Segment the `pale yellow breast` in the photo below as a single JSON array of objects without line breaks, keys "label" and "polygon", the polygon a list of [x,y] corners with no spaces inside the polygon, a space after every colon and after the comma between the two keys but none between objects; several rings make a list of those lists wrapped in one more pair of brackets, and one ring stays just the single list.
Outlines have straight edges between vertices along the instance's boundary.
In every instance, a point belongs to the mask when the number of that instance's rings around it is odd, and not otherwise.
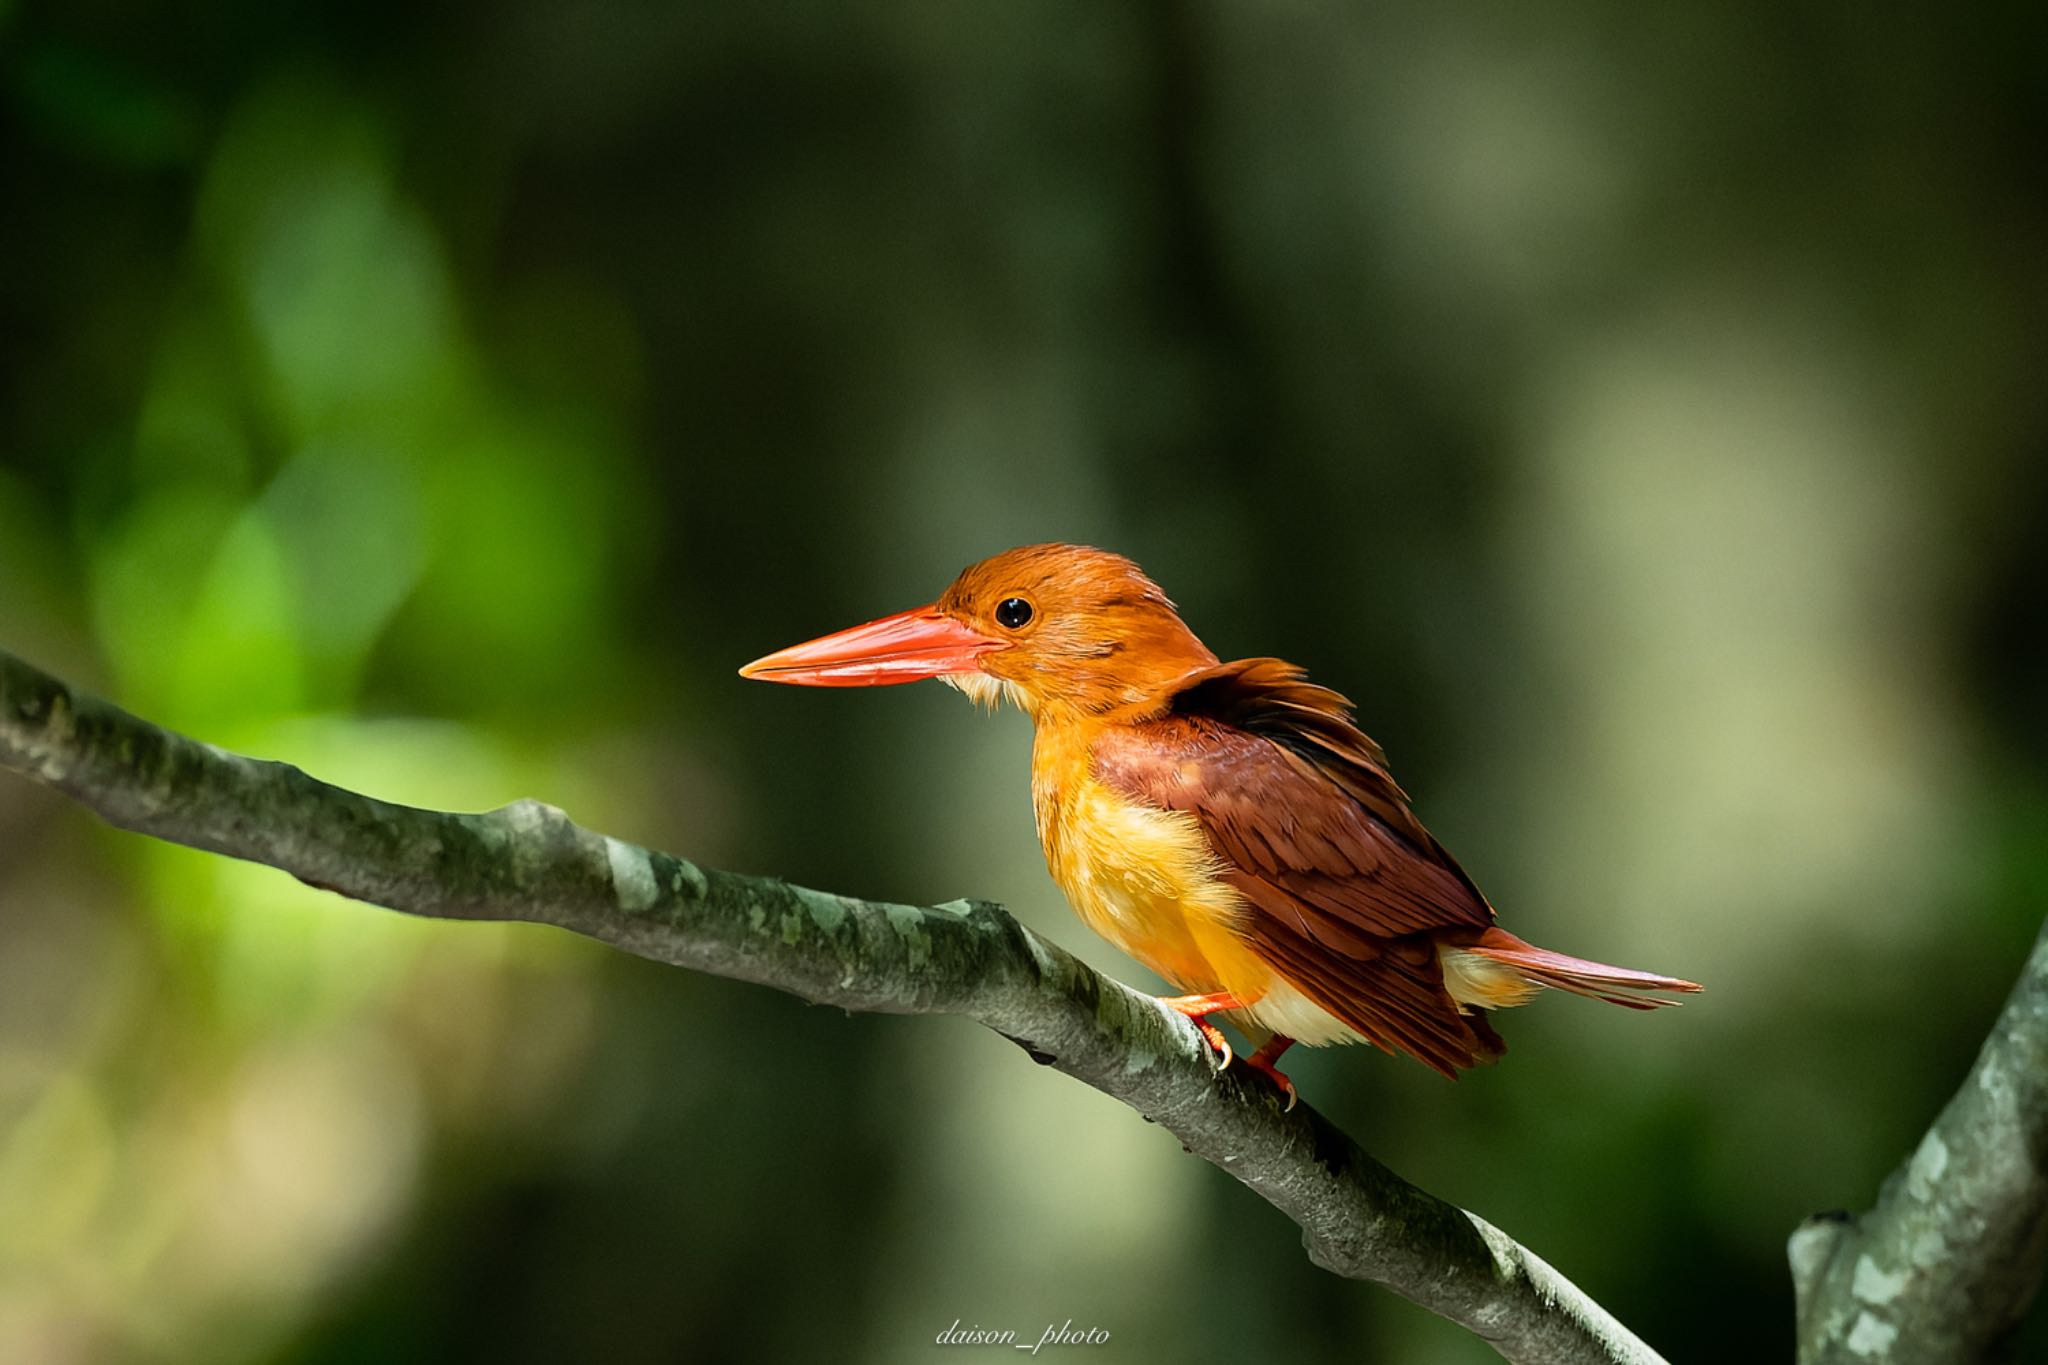
[{"label": "pale yellow breast", "polygon": [[1217,878],[1220,866],[1193,815],[1132,801],[1094,778],[1085,738],[1059,725],[1040,725],[1034,753],[1034,800],[1040,837],[1051,874],[1086,925],[1184,992],[1230,992],[1253,1003],[1240,1017],[1263,1028],[1314,1045],[1357,1040],[1358,1034],[1316,1005],[1251,951],[1241,930],[1248,911],[1237,892]]},{"label": "pale yellow breast", "polygon": [[1034,767],[1034,799],[1040,837],[1052,875],[1084,922],[1093,930],[1176,985],[1191,990],[1250,989],[1263,982],[1267,970],[1244,947],[1238,929],[1244,911],[1237,893],[1217,879],[1218,866],[1194,816],[1133,801],[1093,778],[1085,750],[1065,737],[1041,731]]}]

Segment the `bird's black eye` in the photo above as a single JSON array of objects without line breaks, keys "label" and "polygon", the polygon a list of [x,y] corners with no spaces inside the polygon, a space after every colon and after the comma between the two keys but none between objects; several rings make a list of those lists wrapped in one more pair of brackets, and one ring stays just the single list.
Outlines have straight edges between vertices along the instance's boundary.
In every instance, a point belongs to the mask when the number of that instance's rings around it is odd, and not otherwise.
[{"label": "bird's black eye", "polygon": [[1001,601],[995,609],[995,618],[1002,627],[1011,630],[1017,630],[1029,623],[1033,615],[1033,609],[1030,603],[1021,598],[1013,597]]}]

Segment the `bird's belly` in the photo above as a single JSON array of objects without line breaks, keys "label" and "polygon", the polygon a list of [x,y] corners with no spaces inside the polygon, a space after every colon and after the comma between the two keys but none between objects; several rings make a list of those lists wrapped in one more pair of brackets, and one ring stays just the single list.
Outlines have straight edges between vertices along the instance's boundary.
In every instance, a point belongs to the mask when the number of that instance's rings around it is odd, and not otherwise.
[{"label": "bird's belly", "polygon": [[1089,778],[1064,792],[1040,794],[1040,833],[1051,873],[1084,923],[1107,940],[1177,986],[1191,990],[1263,992],[1271,973],[1244,942],[1240,927],[1245,911],[1238,893],[1217,878],[1218,866],[1197,823],[1187,814],[1134,802]]},{"label": "bird's belly", "polygon": [[1313,1002],[1253,952],[1242,928],[1248,910],[1239,894],[1219,877],[1220,865],[1193,816],[1134,802],[1090,778],[1061,791],[1042,786],[1036,794],[1041,838],[1052,875],[1086,926],[1182,990],[1233,993],[1250,1002],[1241,1017],[1261,1028],[1313,1045],[1358,1041],[1356,1032]]}]

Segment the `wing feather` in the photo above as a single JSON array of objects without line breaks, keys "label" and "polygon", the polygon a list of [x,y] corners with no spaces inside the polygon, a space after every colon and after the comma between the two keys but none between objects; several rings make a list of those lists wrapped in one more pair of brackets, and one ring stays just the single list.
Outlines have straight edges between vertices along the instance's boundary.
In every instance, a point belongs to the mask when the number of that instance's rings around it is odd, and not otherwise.
[{"label": "wing feather", "polygon": [[1444,989],[1437,943],[1475,940],[1494,922],[1493,910],[1462,870],[1413,815],[1406,795],[1387,773],[1383,751],[1353,724],[1346,698],[1304,680],[1300,670],[1277,659],[1254,659],[1216,666],[1189,676],[1161,715],[1137,725],[1105,728],[1091,750],[1095,776],[1129,796],[1195,816],[1232,885],[1250,908],[1246,932],[1255,949],[1301,992],[1383,1049],[1405,1051],[1447,1075],[1498,1055],[1503,1044],[1483,1018],[1465,1014]]}]

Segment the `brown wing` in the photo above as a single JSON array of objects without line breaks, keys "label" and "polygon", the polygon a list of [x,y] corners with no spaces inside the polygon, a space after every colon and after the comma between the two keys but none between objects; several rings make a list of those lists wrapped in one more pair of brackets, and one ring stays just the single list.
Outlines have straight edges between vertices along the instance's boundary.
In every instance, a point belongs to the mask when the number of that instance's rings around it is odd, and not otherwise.
[{"label": "brown wing", "polygon": [[1405,1051],[1448,1075],[1499,1054],[1503,1045],[1482,1016],[1467,1016],[1444,990],[1436,949],[1440,937],[1476,939],[1494,920],[1493,911],[1464,872],[1410,812],[1406,796],[1387,773],[1382,751],[1352,723],[1344,697],[1305,681],[1300,670],[1279,660],[1255,658],[1206,669],[1186,679],[1164,714],[1140,725],[1108,728],[1092,750],[1096,777],[1129,796],[1195,815],[1251,913],[1246,933],[1256,950],[1309,998],[1384,1049]]}]

